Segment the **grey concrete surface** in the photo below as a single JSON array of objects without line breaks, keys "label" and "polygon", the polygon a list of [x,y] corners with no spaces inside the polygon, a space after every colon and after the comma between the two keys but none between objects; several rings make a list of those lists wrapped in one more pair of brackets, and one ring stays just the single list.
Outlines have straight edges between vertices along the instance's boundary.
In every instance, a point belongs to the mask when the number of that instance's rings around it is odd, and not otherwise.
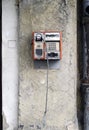
[{"label": "grey concrete surface", "polygon": [[17,119],[18,111],[18,53],[17,49],[18,41],[18,34],[17,30],[18,20],[18,9],[15,4],[15,0],[2,0],[2,84],[3,106],[3,130],[17,130],[18,123]]},{"label": "grey concrete surface", "polygon": [[[78,130],[77,117],[76,103],[77,97],[76,98],[77,82],[77,48],[76,33],[77,35],[76,28],[76,1],[72,0],[63,1],[59,0],[52,1],[54,0],[45,1],[47,0],[26,0],[20,1],[20,7],[19,22],[20,26],[19,35],[19,47],[18,44],[18,38],[17,25],[18,25],[17,21],[18,19],[17,14],[18,10],[16,6],[15,0],[3,0],[2,21],[2,38],[3,42],[2,47],[3,69],[2,67],[3,74],[2,78],[3,84],[3,116],[4,130],[34,130],[42,129],[43,130]],[[60,69],[58,70],[53,69],[49,70],[48,81],[49,81],[48,88],[47,113],[45,114],[46,95],[47,79],[47,70],[41,69],[34,69],[34,66],[31,54],[32,54],[31,41],[32,35],[32,31],[38,31],[40,30],[58,30],[63,32],[63,57],[60,63]],[[19,85],[19,115],[18,112],[18,87]],[[18,67],[19,69],[19,78],[20,84],[18,85]],[[19,68],[18,65],[18,55],[19,57]],[[18,117],[19,119],[19,129],[18,126]],[[17,54],[19,49],[19,55]],[[18,51],[17,49],[18,46]]]},{"label": "grey concrete surface", "polygon": [[[20,13],[19,18],[20,22],[19,41],[19,75],[20,79],[19,92],[19,130],[36,130],[40,129],[41,130],[78,130],[76,105],[77,99],[76,93],[77,87],[77,35],[77,30],[76,7],[77,1],[73,0],[62,1],[60,0],[48,0],[50,1],[42,0],[26,0],[28,1],[23,0],[20,4],[20,10],[19,8]],[[41,69],[34,69],[34,66],[32,58],[32,48],[31,43],[32,35],[32,31],[38,31],[41,30],[58,30],[63,32],[63,57],[61,61],[60,62],[60,69],[58,70],[54,70],[56,69],[49,70],[48,81],[49,81],[48,88],[47,111],[45,115],[45,111],[46,100],[47,74],[47,70]]]}]

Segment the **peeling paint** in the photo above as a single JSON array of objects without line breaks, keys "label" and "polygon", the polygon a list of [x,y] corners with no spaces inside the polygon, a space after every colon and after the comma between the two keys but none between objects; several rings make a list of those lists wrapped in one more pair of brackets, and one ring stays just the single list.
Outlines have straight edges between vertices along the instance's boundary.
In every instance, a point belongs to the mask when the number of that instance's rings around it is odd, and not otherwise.
[{"label": "peeling paint", "polygon": [[71,120],[70,122],[68,122],[67,126],[67,130],[78,130],[78,129],[75,124],[75,122],[74,124]]},{"label": "peeling paint", "polygon": [[3,129],[6,130],[9,128],[9,124],[7,122],[6,117],[3,111]]}]

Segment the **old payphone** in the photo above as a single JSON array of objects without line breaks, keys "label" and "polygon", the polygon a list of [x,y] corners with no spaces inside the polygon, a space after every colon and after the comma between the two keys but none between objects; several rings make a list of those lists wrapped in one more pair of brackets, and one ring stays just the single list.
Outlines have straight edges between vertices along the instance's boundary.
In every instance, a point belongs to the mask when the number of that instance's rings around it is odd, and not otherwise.
[{"label": "old payphone", "polygon": [[32,51],[33,59],[36,60],[47,60],[47,58],[50,60],[60,60],[62,57],[62,34],[63,33],[59,32],[53,31],[55,32],[33,32],[33,37],[32,44],[33,48]]}]

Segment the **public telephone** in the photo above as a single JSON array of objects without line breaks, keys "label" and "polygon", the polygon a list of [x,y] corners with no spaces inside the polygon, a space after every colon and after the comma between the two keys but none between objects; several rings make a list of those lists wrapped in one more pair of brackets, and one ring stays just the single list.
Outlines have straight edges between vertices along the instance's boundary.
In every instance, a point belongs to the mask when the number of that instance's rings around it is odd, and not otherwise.
[{"label": "public telephone", "polygon": [[33,36],[32,45],[33,47],[32,52],[34,61],[35,60],[47,60],[47,58],[50,60],[60,60],[62,57],[62,33],[60,32],[33,32]]}]

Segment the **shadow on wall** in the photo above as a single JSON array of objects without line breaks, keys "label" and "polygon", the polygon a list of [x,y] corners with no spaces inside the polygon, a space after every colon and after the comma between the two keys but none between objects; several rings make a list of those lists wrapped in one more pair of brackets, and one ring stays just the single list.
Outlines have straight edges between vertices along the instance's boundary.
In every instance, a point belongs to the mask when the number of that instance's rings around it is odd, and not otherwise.
[{"label": "shadow on wall", "polygon": [[83,52],[82,47],[83,49],[82,34],[82,15],[80,14],[83,14],[82,6],[83,4],[83,0],[78,0],[77,3],[77,45],[78,59],[77,58],[78,64],[78,81],[77,96],[77,113],[79,126],[80,130],[83,130],[84,124],[83,120],[84,116],[83,118],[84,114],[83,116],[84,112],[83,114],[84,109],[83,104],[83,100],[82,91],[80,87],[81,87],[80,84],[81,86],[81,82],[83,75],[83,61],[82,63]]}]

